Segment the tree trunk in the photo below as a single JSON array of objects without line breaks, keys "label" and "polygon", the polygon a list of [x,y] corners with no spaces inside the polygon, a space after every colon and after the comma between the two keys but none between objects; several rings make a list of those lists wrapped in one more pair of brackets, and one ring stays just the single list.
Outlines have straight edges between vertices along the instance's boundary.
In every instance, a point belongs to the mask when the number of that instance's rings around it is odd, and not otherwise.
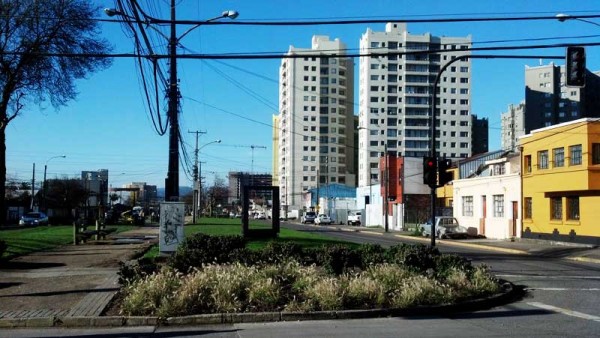
[{"label": "tree trunk", "polygon": [[0,127],[0,198],[0,226],[7,225],[7,215],[6,192],[6,131],[4,127]]}]

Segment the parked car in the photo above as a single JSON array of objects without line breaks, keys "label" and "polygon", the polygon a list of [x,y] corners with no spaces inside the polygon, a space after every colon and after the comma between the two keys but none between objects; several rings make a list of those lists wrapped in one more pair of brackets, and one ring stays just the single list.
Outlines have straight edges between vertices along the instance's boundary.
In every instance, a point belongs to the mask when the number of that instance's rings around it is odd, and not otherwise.
[{"label": "parked car", "polygon": [[48,225],[48,217],[45,213],[41,212],[30,212],[25,214],[21,217],[19,221],[19,225]]},{"label": "parked car", "polygon": [[361,212],[359,211],[355,211],[357,212],[351,212],[348,216],[347,221],[347,225],[353,225],[360,226],[361,224]]},{"label": "parked car", "polygon": [[[450,238],[468,238],[467,228],[460,225],[457,219],[451,216],[439,216],[435,218],[436,220],[435,231],[436,235],[435,236],[441,239]],[[431,219],[425,223],[421,224],[420,226],[423,236],[427,237],[431,237]]]},{"label": "parked car", "polygon": [[317,225],[325,224],[329,225],[332,224],[332,220],[331,219],[328,215],[324,214],[320,214],[315,218],[314,223]]},{"label": "parked car", "polygon": [[314,225],[316,216],[317,216],[315,212],[309,211],[310,212],[306,212],[301,218],[301,222],[302,224],[313,223]]},{"label": "parked car", "polygon": [[265,213],[261,211],[255,214],[254,219],[260,219],[258,220],[265,219],[267,218]]}]

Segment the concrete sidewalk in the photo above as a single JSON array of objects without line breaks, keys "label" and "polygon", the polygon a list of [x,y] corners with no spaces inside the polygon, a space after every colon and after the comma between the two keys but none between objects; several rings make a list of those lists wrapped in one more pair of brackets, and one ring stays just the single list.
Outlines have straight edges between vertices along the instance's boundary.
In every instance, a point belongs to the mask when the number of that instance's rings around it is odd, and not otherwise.
[{"label": "concrete sidewalk", "polygon": [[0,266],[0,319],[61,317],[99,316],[119,289],[118,276],[119,262],[130,260],[158,241],[158,227],[142,227],[137,229],[109,236],[107,240],[91,242],[81,245],[66,245],[50,251],[38,252],[18,257]]}]

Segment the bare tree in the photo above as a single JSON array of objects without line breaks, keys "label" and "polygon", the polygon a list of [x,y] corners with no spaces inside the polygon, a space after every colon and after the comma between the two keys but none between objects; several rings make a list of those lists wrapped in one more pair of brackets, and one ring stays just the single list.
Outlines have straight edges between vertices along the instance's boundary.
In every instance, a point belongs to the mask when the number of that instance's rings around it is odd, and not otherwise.
[{"label": "bare tree", "polygon": [[109,66],[110,60],[101,56],[111,50],[107,41],[101,38],[98,21],[93,18],[101,11],[87,0],[0,0],[0,197],[0,225],[6,223],[6,207],[4,198],[6,194],[6,128],[11,121],[24,112],[27,104],[39,105],[48,102],[56,109],[64,105],[77,95],[74,80],[83,78],[90,73]]}]

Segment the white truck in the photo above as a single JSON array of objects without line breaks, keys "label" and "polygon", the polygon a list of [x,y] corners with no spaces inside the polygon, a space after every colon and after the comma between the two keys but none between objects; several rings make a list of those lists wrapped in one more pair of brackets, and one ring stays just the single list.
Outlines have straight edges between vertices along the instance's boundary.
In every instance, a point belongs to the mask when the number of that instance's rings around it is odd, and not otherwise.
[{"label": "white truck", "polygon": [[361,218],[362,212],[360,211],[353,211],[349,212],[347,220],[347,225],[361,226]]}]

